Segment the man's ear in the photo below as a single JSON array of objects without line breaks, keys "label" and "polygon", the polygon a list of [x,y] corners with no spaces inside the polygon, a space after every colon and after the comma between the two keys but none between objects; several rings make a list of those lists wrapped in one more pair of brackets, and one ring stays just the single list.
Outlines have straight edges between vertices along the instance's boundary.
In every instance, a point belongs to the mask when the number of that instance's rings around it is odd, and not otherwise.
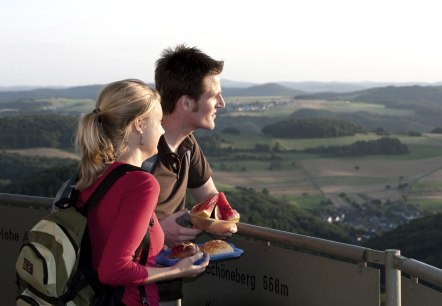
[{"label": "man's ear", "polygon": [[188,96],[187,95],[183,95],[178,99],[177,106],[178,104],[180,108],[185,111],[189,111],[193,110],[193,106],[194,100]]}]

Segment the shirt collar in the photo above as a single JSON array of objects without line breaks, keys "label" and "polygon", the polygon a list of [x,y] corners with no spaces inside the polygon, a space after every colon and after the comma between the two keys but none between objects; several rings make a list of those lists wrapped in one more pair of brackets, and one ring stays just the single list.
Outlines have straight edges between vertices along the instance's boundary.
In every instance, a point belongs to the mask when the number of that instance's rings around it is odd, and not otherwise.
[{"label": "shirt collar", "polygon": [[[178,155],[181,156],[187,152],[192,150],[194,145],[193,144],[194,142],[192,141],[193,135],[191,134],[185,138],[180,144],[178,148]],[[170,150],[170,148],[165,139],[164,135],[162,135],[159,141],[158,147],[159,151],[165,155],[175,154]]]}]

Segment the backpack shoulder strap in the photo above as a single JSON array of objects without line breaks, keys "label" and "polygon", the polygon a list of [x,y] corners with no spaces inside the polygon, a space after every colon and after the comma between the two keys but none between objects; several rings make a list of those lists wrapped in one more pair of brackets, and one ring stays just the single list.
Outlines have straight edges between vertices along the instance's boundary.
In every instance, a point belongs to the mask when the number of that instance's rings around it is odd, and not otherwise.
[{"label": "backpack shoulder strap", "polygon": [[[150,246],[150,234],[149,230],[154,224],[154,220],[155,219],[151,218],[149,224],[149,226],[143,239],[140,245],[135,253],[135,258],[138,253],[141,248],[141,250],[139,264],[145,266],[147,262]],[[149,304],[147,296],[144,285],[139,285],[138,287],[140,295],[142,305],[145,306],[145,305],[149,306]],[[132,259],[135,261],[136,258]]]},{"label": "backpack shoulder strap", "polygon": [[[92,267],[91,256],[80,256],[80,260],[78,266],[78,271],[74,276],[70,286],[70,290],[62,297],[64,302],[71,300],[72,298],[77,292],[88,284],[97,292],[102,289],[97,273]],[[114,183],[122,176],[126,173],[137,170],[144,171],[139,167],[128,164],[123,164],[118,166],[107,175],[89,198],[83,207],[77,208],[83,215],[87,216],[90,211],[98,204],[98,202],[112,185]],[[90,242],[90,238],[86,229],[85,235],[82,241],[81,247],[84,254],[90,254],[91,250]],[[145,243],[143,240],[141,248],[143,248]],[[147,302],[147,297],[144,292],[144,297]],[[84,273],[84,279],[82,276],[80,272]],[[150,240],[149,236],[145,239]],[[140,288],[140,295],[141,293],[141,286]]]},{"label": "backpack shoulder strap", "polygon": [[152,173],[157,163],[158,159],[158,154],[156,154],[152,156],[144,161],[141,166],[141,169],[150,173]]},{"label": "backpack shoulder strap", "polygon": [[78,179],[78,173],[77,173],[72,176],[66,181],[63,184],[58,191],[56,195],[53,200],[52,207],[52,211],[54,211],[67,206],[75,206],[76,201],[78,194],[76,194],[76,191],[74,187],[75,183]]},{"label": "backpack shoulder strap", "polygon": [[118,166],[109,173],[100,184],[89,198],[84,206],[78,209],[80,212],[87,216],[90,211],[95,207],[98,202],[104,195],[113,184],[122,176],[126,173],[132,171],[138,170],[143,171],[140,167],[128,164],[123,164]]},{"label": "backpack shoulder strap", "polygon": [[[152,156],[144,161],[141,166],[141,169],[150,173],[152,173],[156,166],[159,160],[158,154],[156,154]],[[189,150],[187,151],[186,152],[186,157],[190,165],[191,155],[191,151]]]}]

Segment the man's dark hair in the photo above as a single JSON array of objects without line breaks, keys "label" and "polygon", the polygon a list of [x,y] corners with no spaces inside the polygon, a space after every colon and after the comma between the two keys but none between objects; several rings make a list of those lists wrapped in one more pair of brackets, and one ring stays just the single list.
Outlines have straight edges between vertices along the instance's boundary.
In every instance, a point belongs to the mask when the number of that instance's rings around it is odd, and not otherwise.
[{"label": "man's dark hair", "polygon": [[213,59],[195,47],[188,47],[183,44],[178,46],[173,50],[170,48],[163,50],[162,55],[156,62],[155,77],[155,85],[161,96],[161,102],[164,115],[170,114],[174,111],[177,100],[182,96],[186,95],[197,101],[204,91],[203,84],[203,80],[206,76],[220,74],[223,69],[224,62]]}]

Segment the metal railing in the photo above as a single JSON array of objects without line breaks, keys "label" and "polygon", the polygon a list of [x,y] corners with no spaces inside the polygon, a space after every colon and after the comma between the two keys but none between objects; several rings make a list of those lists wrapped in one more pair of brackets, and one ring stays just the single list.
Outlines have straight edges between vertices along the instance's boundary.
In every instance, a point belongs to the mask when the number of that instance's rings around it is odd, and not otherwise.
[{"label": "metal railing", "polygon": [[277,243],[310,251],[314,251],[324,255],[329,255],[357,262],[361,262],[381,265],[385,267],[385,284],[386,306],[401,306],[401,272],[408,274],[416,282],[421,279],[442,289],[442,270],[419,261],[401,256],[399,250],[391,250],[381,251],[354,245],[292,233],[262,227],[243,223],[238,223],[238,234],[247,237],[259,239],[271,243]]},{"label": "metal railing", "polygon": [[[442,288],[442,270],[419,261],[401,256],[399,250],[391,250],[381,251],[363,247],[309,236],[277,230],[249,224],[242,223],[238,223],[238,235],[259,240],[265,243],[272,244],[279,244],[285,246],[313,252],[327,256],[333,256],[341,259],[358,263],[369,264],[373,264],[385,267],[385,306],[401,306],[401,272],[405,273],[417,284],[419,280],[423,280],[431,285],[440,289]],[[8,206],[49,210],[52,202],[50,198],[0,193],[0,206]]]}]

